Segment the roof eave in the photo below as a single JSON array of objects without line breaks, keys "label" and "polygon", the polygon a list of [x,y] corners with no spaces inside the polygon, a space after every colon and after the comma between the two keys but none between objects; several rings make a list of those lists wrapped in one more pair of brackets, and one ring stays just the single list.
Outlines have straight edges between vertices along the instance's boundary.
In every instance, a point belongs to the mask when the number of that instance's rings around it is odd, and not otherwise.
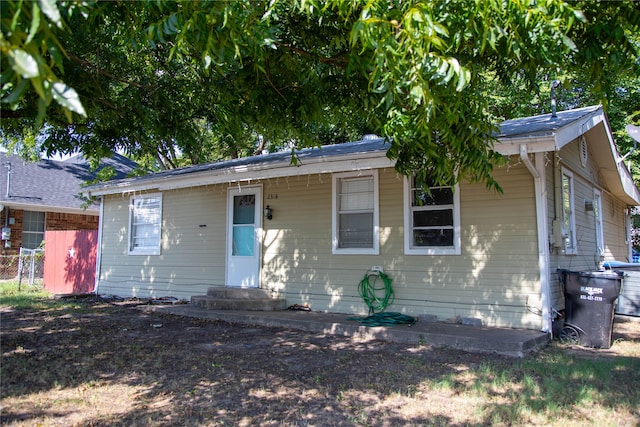
[{"label": "roof eave", "polygon": [[98,216],[99,214],[98,206],[90,206],[85,209],[80,207],[74,207],[56,206],[10,201],[12,200],[4,200],[0,201],[0,204],[10,209],[15,209],[40,212],[48,212],[72,214],[83,215]]},{"label": "roof eave", "polygon": [[330,173],[363,170],[388,167],[394,167],[395,163],[387,157],[385,151],[378,150],[373,152],[354,155],[330,157],[321,157],[305,160],[303,164],[293,165],[288,161],[250,165],[243,165],[216,170],[211,170],[186,174],[181,176],[158,177],[140,181],[134,179],[111,184],[106,184],[102,187],[88,189],[84,192],[91,196],[98,196],[149,191],[164,191],[199,186],[248,181],[256,181],[289,176]]},{"label": "roof eave", "polygon": [[619,161],[619,157],[610,128],[603,109],[599,108],[567,125],[547,134],[533,135],[525,135],[513,137],[501,137],[495,147],[496,151],[503,155],[519,155],[520,145],[526,145],[528,153],[545,152],[556,152],[597,126],[602,126],[609,146],[596,160],[600,166],[602,175],[611,193],[630,206],[640,205],[640,193],[626,167]]},{"label": "roof eave", "polygon": [[498,137],[499,142],[495,147],[496,151],[503,155],[519,155],[521,144],[526,144],[528,153],[557,151],[588,131],[599,124],[605,122],[605,116],[601,106],[593,111],[566,125],[555,130],[551,130],[545,133],[516,135],[512,137]]}]

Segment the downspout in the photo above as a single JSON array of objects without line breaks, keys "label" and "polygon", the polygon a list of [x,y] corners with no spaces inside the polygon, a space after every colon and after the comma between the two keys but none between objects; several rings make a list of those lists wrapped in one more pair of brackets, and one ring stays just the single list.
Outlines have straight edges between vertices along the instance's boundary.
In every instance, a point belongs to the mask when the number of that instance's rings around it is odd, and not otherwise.
[{"label": "downspout", "polygon": [[542,322],[542,331],[547,333],[552,334],[551,298],[549,265],[550,257],[548,238],[546,187],[545,171],[544,166],[544,153],[535,153],[535,161],[536,165],[534,166],[529,158],[526,145],[520,145],[520,146],[520,159],[530,172],[534,179],[534,189],[536,205],[536,211],[538,255],[538,262],[541,290]]},{"label": "downspout", "polygon": [[98,235],[96,253],[96,259],[95,278],[94,289],[93,293],[99,296],[98,290],[100,278],[101,270],[101,246],[103,234],[103,228],[104,206],[104,197],[100,197],[99,219],[98,230]]}]

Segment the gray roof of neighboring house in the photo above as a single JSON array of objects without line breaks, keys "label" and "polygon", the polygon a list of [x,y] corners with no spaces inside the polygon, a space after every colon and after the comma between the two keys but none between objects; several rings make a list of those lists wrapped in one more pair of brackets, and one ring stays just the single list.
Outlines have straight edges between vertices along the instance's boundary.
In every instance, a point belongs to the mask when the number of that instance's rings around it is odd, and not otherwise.
[{"label": "gray roof of neighboring house", "polygon": [[[43,159],[37,162],[29,162],[18,156],[0,152],[0,204],[28,209],[30,205],[35,210],[42,210],[79,213],[83,211],[83,200],[79,197],[83,184],[96,178],[96,171],[91,171],[88,162],[83,157],[78,155],[62,161]],[[116,173],[114,179],[123,179],[136,168],[138,164],[123,156],[115,153],[112,157],[102,159],[100,169],[109,166],[113,167]],[[87,208],[87,214],[94,214],[98,207],[94,205]]]}]

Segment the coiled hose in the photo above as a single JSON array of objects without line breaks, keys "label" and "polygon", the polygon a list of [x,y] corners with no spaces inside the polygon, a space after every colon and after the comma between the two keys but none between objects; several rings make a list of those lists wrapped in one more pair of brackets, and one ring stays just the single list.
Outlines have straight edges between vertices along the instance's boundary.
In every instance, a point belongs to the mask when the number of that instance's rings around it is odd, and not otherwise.
[{"label": "coiled hose", "polygon": [[[405,324],[406,325],[412,325],[416,323],[417,319],[413,317],[394,312],[383,312],[394,300],[394,292],[392,286],[392,279],[382,272],[378,271],[369,271],[360,282],[358,286],[359,293],[369,308],[369,316],[363,318],[359,317],[348,318],[348,320],[358,320],[362,325],[369,326],[388,326]],[[380,291],[384,291],[384,296],[378,297],[383,293]]]},{"label": "coiled hose", "polygon": [[[392,286],[392,279],[388,277],[385,273],[377,271],[369,271],[360,282],[358,286],[358,291],[360,295],[369,309],[369,315],[384,311],[394,300],[394,292]],[[384,295],[379,298],[380,291],[384,291]]]}]

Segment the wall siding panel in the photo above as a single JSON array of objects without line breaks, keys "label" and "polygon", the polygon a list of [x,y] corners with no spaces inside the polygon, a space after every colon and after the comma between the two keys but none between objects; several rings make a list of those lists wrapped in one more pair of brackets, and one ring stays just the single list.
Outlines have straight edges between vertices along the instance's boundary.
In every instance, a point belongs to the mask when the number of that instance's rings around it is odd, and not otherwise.
[{"label": "wall siding panel", "polygon": [[[458,316],[480,317],[488,324],[536,327],[540,325],[539,317],[531,314],[530,306],[539,306],[535,212],[532,178],[522,166],[498,171],[504,179],[504,195],[495,194],[476,184],[461,184],[462,254],[457,256],[426,256],[404,255],[403,225],[403,179],[392,170],[380,170],[379,175],[380,203],[380,255],[331,255],[331,176],[313,177],[296,186],[295,182],[270,184],[279,199],[270,205],[274,208],[274,220],[266,223],[263,281],[270,288],[283,294],[290,303],[311,303],[314,310],[366,314],[367,308],[357,292],[358,283],[372,266],[380,265],[393,280],[395,303],[388,309],[414,315],[435,314],[442,319]],[[286,208],[278,208],[282,203]]]},{"label": "wall siding panel", "polygon": [[153,297],[172,296],[187,300],[193,295],[205,293],[208,286],[224,286],[226,239],[225,235],[226,213],[226,186],[219,185],[163,192],[162,248],[160,256],[127,255],[128,229],[128,209],[129,197],[113,196],[104,199],[104,212],[99,293],[124,296]]},{"label": "wall siding panel", "polygon": [[[490,191],[480,184],[461,183],[461,254],[441,256],[404,255],[403,179],[392,169],[379,169],[380,255],[334,255],[331,250],[332,180],[330,173],[262,181],[264,204],[273,208],[273,220],[263,220],[262,285],[287,298],[287,304],[310,303],[313,310],[365,315],[368,311],[358,292],[358,284],[371,267],[380,265],[393,280],[396,301],[388,310],[414,315],[433,314],[442,320],[457,316],[481,318],[486,325],[537,328],[541,327],[539,281],[533,179],[523,165],[514,165],[496,170],[496,176],[504,191],[502,195]],[[129,197],[105,196],[99,293],[147,297],[173,296],[186,299],[193,295],[204,294],[208,286],[225,286],[227,185],[214,185],[163,192],[162,254],[155,256],[127,256]]]},{"label": "wall siding panel", "polygon": [[[554,272],[558,269],[566,269],[574,271],[591,271],[600,269],[602,262],[614,260],[627,261],[628,251],[627,237],[625,235],[625,204],[613,197],[607,190],[599,173],[592,151],[588,148],[587,163],[583,166],[580,161],[580,141],[576,139],[564,147],[559,152],[556,160],[547,166],[548,184],[550,189],[554,188],[553,173],[560,177],[562,166],[573,172],[574,178],[574,193],[576,228],[576,234],[578,242],[577,255],[567,255],[558,249],[552,250],[551,257],[553,296],[553,304],[556,309],[564,309],[564,300],[563,289],[558,277]],[[594,213],[585,209],[585,200],[592,200],[594,196],[594,189],[600,190],[602,199],[602,213],[604,237],[604,256],[601,257],[597,250],[596,239],[596,226]],[[556,216],[555,204],[562,202],[559,194],[550,191],[548,200],[549,208],[549,227]],[[588,147],[595,142],[596,135],[591,130],[585,134]]]}]

